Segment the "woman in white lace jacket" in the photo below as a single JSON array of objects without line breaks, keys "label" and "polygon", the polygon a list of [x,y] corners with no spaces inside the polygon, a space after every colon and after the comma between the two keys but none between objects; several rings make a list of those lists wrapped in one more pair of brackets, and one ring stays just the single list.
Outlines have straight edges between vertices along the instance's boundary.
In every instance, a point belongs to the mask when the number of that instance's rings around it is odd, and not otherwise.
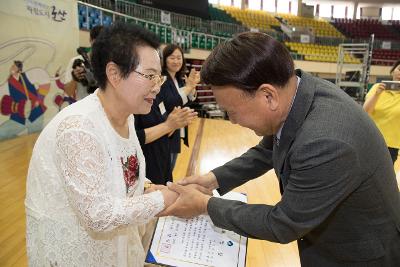
[{"label": "woman in white lace jacket", "polygon": [[27,178],[26,210],[27,218],[27,247],[29,266],[143,266],[145,255],[144,235],[147,223],[176,200],[177,195],[165,187],[159,186],[144,193],[145,173],[145,161],[135,131],[133,114],[145,114],[149,112],[155,97],[165,79],[159,75],[161,71],[157,37],[144,29],[131,25],[116,24],[104,30],[93,45],[92,62],[94,72],[99,88],[95,93],[62,110],[45,128],[40,135],[34,148]]}]

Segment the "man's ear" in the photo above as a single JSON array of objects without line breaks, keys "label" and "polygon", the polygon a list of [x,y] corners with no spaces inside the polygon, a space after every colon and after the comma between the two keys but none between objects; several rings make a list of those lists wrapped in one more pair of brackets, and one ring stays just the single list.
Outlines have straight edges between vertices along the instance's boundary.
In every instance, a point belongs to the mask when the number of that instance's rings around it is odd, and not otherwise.
[{"label": "man's ear", "polygon": [[262,84],[258,89],[258,93],[262,95],[260,96],[265,100],[268,107],[273,111],[277,110],[279,103],[280,98],[279,96],[278,89],[272,85],[270,84]]},{"label": "man's ear", "polygon": [[109,62],[106,66],[106,75],[109,83],[115,88],[118,86],[121,79],[120,71],[118,66],[113,62]]}]

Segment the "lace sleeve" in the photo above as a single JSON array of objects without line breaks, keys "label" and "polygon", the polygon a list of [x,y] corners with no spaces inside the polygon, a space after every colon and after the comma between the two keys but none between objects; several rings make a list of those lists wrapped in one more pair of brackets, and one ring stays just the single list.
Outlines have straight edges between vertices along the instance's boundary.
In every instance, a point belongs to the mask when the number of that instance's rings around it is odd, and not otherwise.
[{"label": "lace sleeve", "polygon": [[[115,197],[107,190],[106,181],[106,160],[105,151],[103,147],[96,136],[89,131],[82,129],[83,123],[78,119],[70,119],[61,123],[57,132],[56,149],[59,165],[59,169],[64,180],[66,189],[70,204],[73,208],[82,222],[90,229],[97,232],[110,231],[122,225],[133,224],[142,224],[148,221],[161,211],[164,207],[164,202],[162,194],[160,191],[138,196],[122,198]],[[89,123],[85,120],[84,124]]]}]

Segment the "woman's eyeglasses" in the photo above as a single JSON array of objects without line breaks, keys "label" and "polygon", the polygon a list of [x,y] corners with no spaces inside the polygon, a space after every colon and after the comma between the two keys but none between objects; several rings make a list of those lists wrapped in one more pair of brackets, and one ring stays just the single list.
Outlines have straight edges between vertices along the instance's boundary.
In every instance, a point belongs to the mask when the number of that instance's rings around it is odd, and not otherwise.
[{"label": "woman's eyeglasses", "polygon": [[150,74],[146,74],[139,72],[135,70],[132,71],[151,81],[156,85],[154,86],[161,87],[164,82],[166,81],[167,77],[162,75]]}]

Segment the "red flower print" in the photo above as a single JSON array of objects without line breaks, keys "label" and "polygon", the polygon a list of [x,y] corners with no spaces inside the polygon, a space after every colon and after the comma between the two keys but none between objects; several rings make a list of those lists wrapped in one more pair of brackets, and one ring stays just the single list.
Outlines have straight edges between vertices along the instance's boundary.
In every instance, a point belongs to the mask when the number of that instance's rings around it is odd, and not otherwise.
[{"label": "red flower print", "polygon": [[120,158],[123,170],[124,178],[126,186],[127,192],[128,192],[130,187],[131,187],[135,184],[139,177],[139,165],[137,157],[133,155],[132,155],[128,157],[127,158],[125,163],[123,157]]}]

